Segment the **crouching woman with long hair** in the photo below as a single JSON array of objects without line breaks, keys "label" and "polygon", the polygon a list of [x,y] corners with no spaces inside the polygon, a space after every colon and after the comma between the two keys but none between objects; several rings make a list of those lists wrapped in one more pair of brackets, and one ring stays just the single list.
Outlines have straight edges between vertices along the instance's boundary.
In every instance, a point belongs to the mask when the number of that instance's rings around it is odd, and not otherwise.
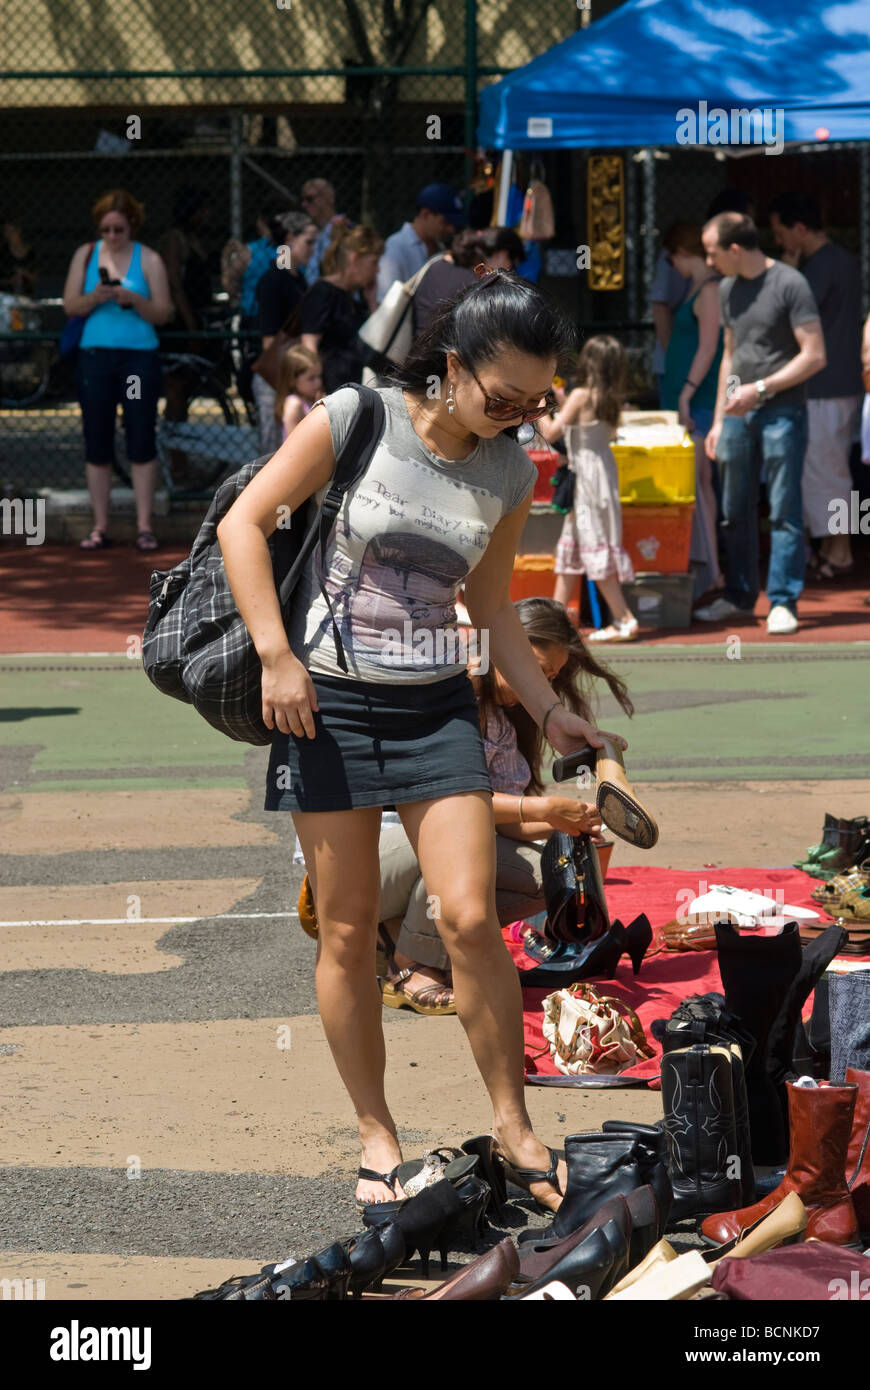
[{"label": "crouching woman with long hair", "polygon": [[[358,402],[352,389],[339,389],[318,402],[244,491],[218,528],[230,585],[263,665],[263,717],[274,732],[265,809],[291,812],[312,884],[319,926],[316,980],[319,1009],[328,1042],[357,1115],[362,1152],[357,1198],[367,1203],[403,1196],[395,1171],[402,1155],[386,1099],[381,1000],[375,977],[381,808],[395,804],[440,914],[438,925],[452,965],[456,1008],[493,1107],[492,1129],[502,1154],[539,1200],[556,1210],[565,1191],[566,1171],[534,1133],[524,1100],[522,1007],[519,980],[501,936],[495,905],[495,840],[493,801],[474,692],[462,658],[436,634],[455,623],[455,601],[461,584],[472,624],[488,631],[491,659],[550,743],[562,754],[603,740],[596,727],[561,703],[539,665],[508,592],[515,552],[530,506],[536,469],[509,431],[549,409],[552,376],[575,342],[571,324],[535,286],[497,270],[442,305],[392,385],[378,387],[387,419],[365,476],[345,495],[320,573],[316,550],[285,632],[266,542],[282,515],[324,495]],[[330,607],[340,634],[348,670],[339,667]]]}]

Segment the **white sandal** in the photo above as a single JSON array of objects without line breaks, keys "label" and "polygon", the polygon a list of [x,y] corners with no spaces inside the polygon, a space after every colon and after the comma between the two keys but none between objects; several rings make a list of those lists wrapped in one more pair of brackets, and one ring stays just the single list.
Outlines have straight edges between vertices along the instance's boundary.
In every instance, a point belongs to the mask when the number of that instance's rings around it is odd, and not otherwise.
[{"label": "white sandal", "polygon": [[639,630],[637,619],[632,618],[627,621],[613,623],[607,627],[591,632],[585,639],[590,642],[632,641],[638,638]]}]

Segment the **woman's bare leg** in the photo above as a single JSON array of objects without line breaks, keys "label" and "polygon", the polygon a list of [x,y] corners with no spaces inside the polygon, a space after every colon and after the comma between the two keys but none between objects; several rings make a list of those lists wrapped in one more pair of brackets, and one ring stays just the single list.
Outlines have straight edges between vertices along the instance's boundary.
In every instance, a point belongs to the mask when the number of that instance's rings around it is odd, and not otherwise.
[{"label": "woman's bare leg", "polygon": [[108,527],[112,473],[111,466],[103,466],[86,463],[86,476],[89,494],[94,516],[94,527],[107,533]]},{"label": "woman's bare leg", "polygon": [[[293,820],[302,848],[315,900],[319,930],[316,978],[319,1012],[336,1065],[356,1111],[362,1150],[361,1166],[387,1173],[402,1159],[395,1126],[387,1106],[384,1085],[386,1059],[382,1023],[382,1002],[375,975],[375,949],[380,889],[378,847],[382,808],[361,808],[356,810],[324,813],[293,813]],[[356,1196],[363,1201],[386,1201],[403,1194],[399,1186],[394,1193],[383,1183],[360,1179]]]},{"label": "woman's bare leg", "polygon": [[614,574],[605,578],[594,581],[597,587],[604,597],[613,616],[614,622],[629,622],[634,617],[625,600],[618,578]]},{"label": "woman's bare leg", "polygon": [[717,522],[717,502],[712,480],[712,464],[705,451],[704,438],[696,436],[694,440],[697,484],[703,500],[703,517],[707,532],[708,544],[712,561],[715,571],[715,575],[712,587],[723,587],[724,581],[719,564],[718,553]]},{"label": "woman's bare leg", "polygon": [[[493,1132],[506,1156],[519,1167],[548,1170],[550,1161],[544,1145],[535,1137],[524,1099],[522,998],[518,975],[501,935],[495,907],[495,833],[491,795],[480,790],[396,807],[416,854],[438,919],[438,927],[452,963],[456,1009],[493,1106]],[[532,1192],[555,1210],[562,1200],[548,1183],[535,1184]],[[560,1187],[565,1190],[566,1170],[563,1161],[559,1166]]]}]

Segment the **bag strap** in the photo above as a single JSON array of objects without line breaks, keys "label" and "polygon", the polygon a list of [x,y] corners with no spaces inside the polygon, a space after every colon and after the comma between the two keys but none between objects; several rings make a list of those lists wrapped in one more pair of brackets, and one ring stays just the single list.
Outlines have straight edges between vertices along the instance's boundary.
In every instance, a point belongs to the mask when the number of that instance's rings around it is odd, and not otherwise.
[{"label": "bag strap", "polygon": [[[385,416],[383,403],[378,393],[371,388],[355,383],[345,383],[356,391],[359,397],[359,406],[347,436],[339,451],[334,472],[318,512],[309,525],[297,556],[279,588],[279,597],[282,613],[286,613],[288,603],[309,559],[319,540],[321,574],[325,566],[326,546],[345,494],[364,474],[382,433]],[[332,607],[321,577],[319,586],[330,614],[338,664],[345,673],[348,669],[340,635]]]},{"label": "bag strap", "polygon": [[636,1012],[623,1000],[613,996],[602,996],[593,985],[583,982],[578,982],[567,991],[591,1003],[603,1005],[613,1005],[617,1010],[625,1013],[633,1041],[639,1053],[647,1057],[655,1056],[655,1051],[648,1042],[643,1026]]},{"label": "bag strap", "polygon": [[394,326],[389,339],[381,351],[384,356],[388,355],[389,350],[411,311],[414,298],[421,282],[428,269],[436,262],[444,258],[445,253],[441,252],[429,258],[424,264],[414,275],[404,282],[402,287],[406,296],[406,303]]}]

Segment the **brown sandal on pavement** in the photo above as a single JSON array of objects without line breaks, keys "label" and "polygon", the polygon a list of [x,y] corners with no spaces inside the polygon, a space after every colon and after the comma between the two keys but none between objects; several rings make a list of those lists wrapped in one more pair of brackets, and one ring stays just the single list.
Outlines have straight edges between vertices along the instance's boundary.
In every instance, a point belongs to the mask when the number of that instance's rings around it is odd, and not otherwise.
[{"label": "brown sandal on pavement", "polygon": [[107,533],[98,528],[94,528],[85,539],[80,542],[80,549],[88,551],[93,551],[105,549],[110,547],[112,543]]}]

